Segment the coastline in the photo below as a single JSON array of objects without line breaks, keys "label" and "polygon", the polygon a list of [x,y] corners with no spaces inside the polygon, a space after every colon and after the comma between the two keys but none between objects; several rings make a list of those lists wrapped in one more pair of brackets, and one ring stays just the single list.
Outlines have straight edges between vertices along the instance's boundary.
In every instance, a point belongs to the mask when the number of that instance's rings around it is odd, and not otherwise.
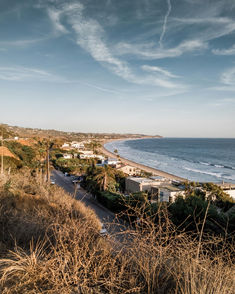
[{"label": "coastline", "polygon": [[[146,172],[152,173],[155,176],[161,176],[171,180],[181,181],[185,181],[187,180],[183,178],[154,168],[138,163],[120,156],[119,157],[120,161],[124,164],[133,166]],[[106,140],[101,143],[102,145],[101,149],[100,151],[105,155],[109,157],[116,158],[117,158],[117,155],[114,153],[106,149],[104,145],[111,142],[118,141],[122,141],[135,140],[144,139],[155,138],[153,137],[141,137],[139,138],[113,139]]]}]

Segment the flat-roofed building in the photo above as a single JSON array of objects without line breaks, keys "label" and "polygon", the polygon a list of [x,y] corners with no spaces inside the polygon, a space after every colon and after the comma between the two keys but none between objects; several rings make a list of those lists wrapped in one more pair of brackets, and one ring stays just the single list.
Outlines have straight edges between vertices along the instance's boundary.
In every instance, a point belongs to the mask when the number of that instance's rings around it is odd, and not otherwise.
[{"label": "flat-roofed building", "polygon": [[185,196],[185,191],[182,189],[178,187],[171,185],[160,185],[158,191],[158,201],[163,202],[174,202],[178,196]]},{"label": "flat-roofed building", "polygon": [[80,153],[86,155],[93,155],[93,151],[91,150],[81,150]]},{"label": "flat-roofed building", "polygon": [[120,171],[121,171],[126,174],[131,176],[134,175],[139,175],[141,174],[141,170],[133,166],[129,165],[122,165],[116,169]]},{"label": "flat-roofed building", "polygon": [[233,198],[234,201],[235,199],[235,184],[231,183],[224,183],[220,184],[217,184],[223,191]]},{"label": "flat-roofed building", "polygon": [[72,159],[73,157],[73,155],[71,154],[65,153],[67,154],[63,154],[63,158],[68,159]]},{"label": "flat-roofed building", "polygon": [[142,192],[142,191],[145,192],[145,191],[150,192],[152,187],[157,186],[159,186],[162,182],[158,180],[154,180],[149,178],[139,177],[127,177],[125,181],[126,187],[125,185],[126,191],[127,193]]}]

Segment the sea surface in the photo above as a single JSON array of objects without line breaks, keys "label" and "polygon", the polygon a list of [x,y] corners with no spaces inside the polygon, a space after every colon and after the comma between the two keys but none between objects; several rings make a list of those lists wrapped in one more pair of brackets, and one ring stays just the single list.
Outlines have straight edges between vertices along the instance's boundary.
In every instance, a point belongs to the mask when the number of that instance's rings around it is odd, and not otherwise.
[{"label": "sea surface", "polygon": [[218,139],[190,138],[164,138],[158,139],[152,138],[154,139],[144,139],[120,141],[116,141],[105,144],[106,149],[112,152],[117,149],[120,156],[138,163],[146,165],[193,181],[202,182],[223,182],[221,181],[235,183],[235,139]]}]

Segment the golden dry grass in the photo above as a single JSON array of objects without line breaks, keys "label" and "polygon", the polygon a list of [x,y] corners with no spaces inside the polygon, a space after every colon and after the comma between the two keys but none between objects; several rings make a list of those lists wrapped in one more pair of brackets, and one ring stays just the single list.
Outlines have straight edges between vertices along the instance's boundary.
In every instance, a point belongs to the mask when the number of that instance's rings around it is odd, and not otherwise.
[{"label": "golden dry grass", "polygon": [[4,146],[0,146],[0,154],[3,154],[3,156],[10,157],[14,158],[19,160],[8,148]]},{"label": "golden dry grass", "polygon": [[1,213],[0,220],[2,228],[0,235],[0,292],[4,294],[22,293],[27,294],[46,293],[56,294],[95,293],[139,293],[222,294],[234,294],[235,284],[235,270],[231,255],[234,247],[212,251],[211,244],[215,245],[222,241],[218,239],[203,241],[198,255],[198,241],[185,234],[177,234],[174,227],[166,216],[164,222],[159,221],[158,226],[154,225],[150,219],[141,219],[141,211],[136,208],[136,215],[140,217],[142,223],[134,229],[127,230],[122,234],[121,243],[117,247],[120,237],[116,232],[110,237],[104,238],[99,235],[100,223],[92,211],[76,200],[71,199],[62,189],[44,184],[37,178],[33,178],[26,174],[22,176],[17,175],[3,180],[0,195],[0,205]]}]

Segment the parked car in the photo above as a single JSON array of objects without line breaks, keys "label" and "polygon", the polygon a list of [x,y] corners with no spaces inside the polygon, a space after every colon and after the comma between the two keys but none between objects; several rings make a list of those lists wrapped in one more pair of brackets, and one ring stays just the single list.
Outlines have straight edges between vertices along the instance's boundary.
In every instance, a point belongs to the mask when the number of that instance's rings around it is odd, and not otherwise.
[{"label": "parked car", "polygon": [[102,236],[107,236],[108,234],[108,232],[103,223],[101,223],[101,227],[100,234]]}]

